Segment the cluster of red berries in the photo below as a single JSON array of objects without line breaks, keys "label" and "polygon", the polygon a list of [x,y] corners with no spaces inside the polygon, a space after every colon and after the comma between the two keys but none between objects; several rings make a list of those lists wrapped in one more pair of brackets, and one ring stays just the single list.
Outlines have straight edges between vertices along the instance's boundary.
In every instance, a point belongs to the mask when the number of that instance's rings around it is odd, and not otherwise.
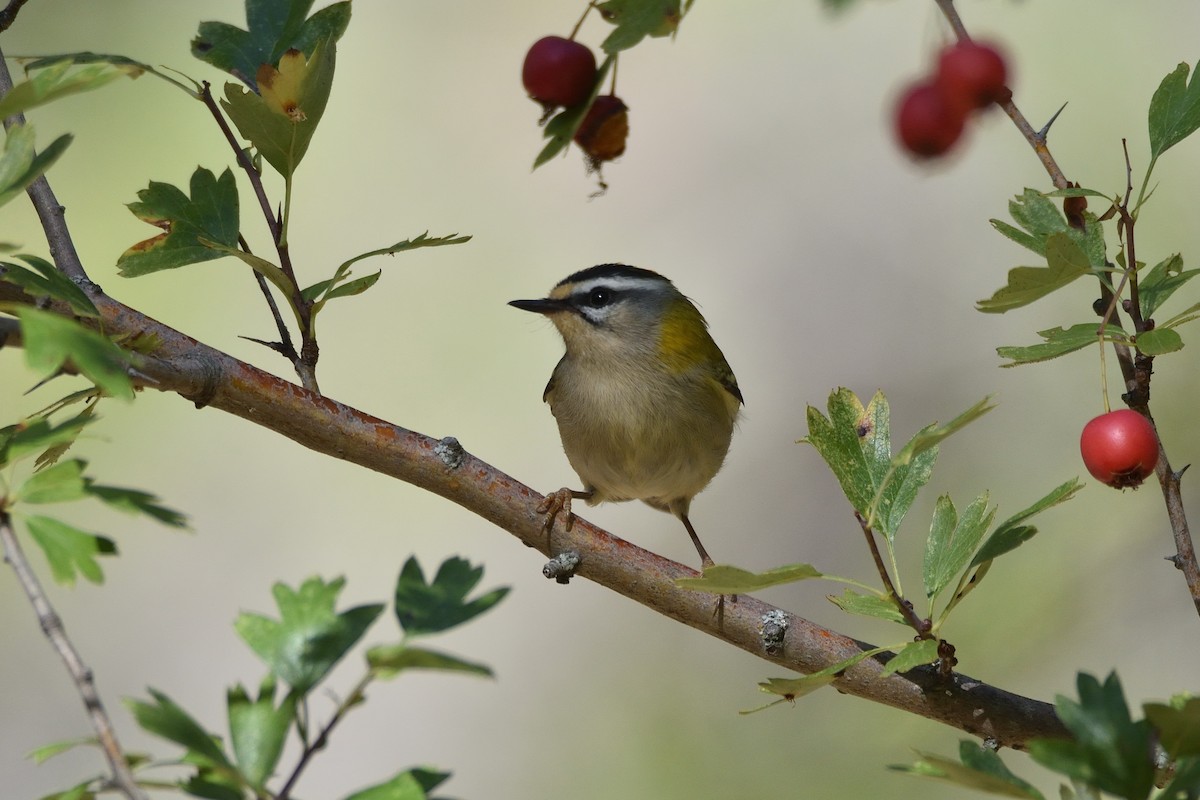
[{"label": "cluster of red berries", "polygon": [[960,139],[969,114],[993,103],[1006,101],[1011,94],[1006,87],[1007,69],[1005,60],[994,46],[968,41],[947,46],[941,51],[934,75],[910,85],[902,95],[896,108],[895,119],[896,132],[902,146],[916,158],[929,158],[943,155]]},{"label": "cluster of red berries", "polygon": [[[523,84],[530,97],[541,104],[548,113],[557,107],[573,108],[587,102],[592,95],[597,75],[596,59],[588,47],[571,39],[548,35],[534,43],[526,54],[522,71]],[[624,152],[628,129],[627,107],[616,95],[597,95],[588,109],[573,138],[594,164],[615,159]]]}]

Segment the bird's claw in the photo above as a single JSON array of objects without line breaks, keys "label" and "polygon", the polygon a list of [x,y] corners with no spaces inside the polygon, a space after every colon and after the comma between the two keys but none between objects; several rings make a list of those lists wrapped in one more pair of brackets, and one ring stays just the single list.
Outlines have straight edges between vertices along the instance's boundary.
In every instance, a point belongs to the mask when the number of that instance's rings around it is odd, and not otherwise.
[{"label": "bird's claw", "polygon": [[547,533],[551,530],[558,515],[562,512],[564,519],[564,529],[569,532],[572,528],[575,517],[571,508],[574,495],[573,491],[567,488],[563,488],[546,495],[542,502],[536,508],[537,512],[545,515],[543,526],[543,531]]}]

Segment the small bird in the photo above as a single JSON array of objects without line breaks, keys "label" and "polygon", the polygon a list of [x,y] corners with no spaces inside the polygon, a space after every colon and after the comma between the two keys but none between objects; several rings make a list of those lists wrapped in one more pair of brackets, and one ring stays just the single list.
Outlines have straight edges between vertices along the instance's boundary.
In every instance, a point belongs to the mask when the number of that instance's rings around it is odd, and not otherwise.
[{"label": "small bird", "polygon": [[559,282],[545,299],[510,301],[510,306],[548,316],[564,339],[565,351],[542,394],[557,422],[565,454],[585,486],[582,491],[563,488],[549,496],[538,510],[547,513],[547,529],[561,509],[571,525],[570,499],[584,499],[591,505],[606,501],[638,500],[680,518],[706,568],[714,564],[687,516],[693,497],[706,487],[722,466],[744,398],[735,377],[699,310],[666,278],[650,270],[618,264],[605,264],[578,271]]}]

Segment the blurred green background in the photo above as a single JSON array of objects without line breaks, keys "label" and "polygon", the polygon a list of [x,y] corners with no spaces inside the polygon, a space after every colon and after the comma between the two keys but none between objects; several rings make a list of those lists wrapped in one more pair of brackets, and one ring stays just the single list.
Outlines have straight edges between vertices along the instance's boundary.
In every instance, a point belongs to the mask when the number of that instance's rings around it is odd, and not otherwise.
[{"label": "blurred green background", "polygon": [[[472,234],[472,242],[361,265],[385,273],[371,293],[333,304],[322,319],[320,382],[327,395],[431,436],[457,436],[468,450],[542,491],[575,483],[540,392],[562,346],[548,324],[504,305],[511,298],[538,296],[571,270],[616,260],[660,270],[700,303],[744,390],[748,405],[724,472],[694,503],[692,517],[716,559],[758,569],[799,561],[871,581],[871,564],[847,505],[813,450],[793,443],[806,433],[805,410],[838,386],[889,394],[897,440],[994,392],[1000,407],[945,445],[931,485],[911,514],[903,565],[915,590],[925,523],[937,493],[950,492],[961,506],[986,488],[1005,517],[1082,470],[1077,433],[1102,408],[1095,350],[1046,365],[1000,371],[996,345],[1033,343],[1035,330],[1087,320],[1094,290],[1084,282],[1038,305],[997,318],[973,310],[1027,254],[989,228],[1023,186],[1049,187],[1038,161],[1000,113],[978,120],[959,154],[934,168],[910,164],[891,142],[890,111],[897,90],[927,68],[944,32],[932,2],[864,2],[838,16],[811,2],[697,3],[674,40],[651,40],[621,58],[619,91],[631,110],[629,152],[604,172],[611,190],[599,199],[576,151],[531,174],[541,143],[537,107],[523,96],[518,73],[525,48],[541,35],[570,32],[583,3],[359,2],[340,48],[332,103],[297,178],[292,247],[298,270],[315,282],[348,256],[418,234]],[[133,405],[103,404],[104,421],[76,448],[104,481],[148,489],[190,516],[194,534],[178,534],[82,506],[66,512],[79,526],[116,535],[123,555],[106,563],[108,584],[51,591],[131,750],[175,751],[139,733],[118,700],[156,686],[222,732],[225,686],[257,683],[264,670],[230,627],[239,610],[273,613],[270,583],[347,575],[344,605],[386,599],[404,558],[415,552],[429,569],[453,553],[487,565],[484,586],[513,585],[507,602],[437,645],[494,666],[496,681],[419,674],[373,688],[299,785],[303,797],[339,797],[417,763],[454,770],[445,794],[467,798],[955,798],[967,792],[889,773],[884,765],[912,760],[912,748],[952,754],[959,732],[829,691],[756,715],[737,714],[764,701],[754,683],[781,671],[581,580],[564,587],[541,578],[542,557],[442,499],[307,451],[238,419],[147,390]],[[1182,579],[1162,559],[1174,550],[1157,488],[1119,494],[1090,481],[1080,498],[1038,519],[1042,534],[999,563],[948,629],[965,673],[1038,699],[1073,692],[1075,671],[1119,672],[1134,703],[1195,687],[1200,635]],[[271,323],[247,269],[228,260],[129,281],[115,275],[116,256],[153,231],[123,208],[150,179],[185,185],[197,164],[220,171],[232,158],[204,110],[165,83],[143,76],[33,112],[41,143],[66,130],[77,139],[50,175],[91,276],[115,297],[207,343],[291,378],[282,360],[238,336],[272,337]],[[1068,177],[1112,193],[1125,186],[1121,138],[1127,138],[1136,176],[1147,162],[1145,110],[1154,87],[1177,63],[1199,57],[1200,4],[1060,0],[960,4],[970,30],[1004,43],[1013,64],[1016,100],[1037,127],[1069,100],[1050,141]],[[82,707],[11,576],[0,576],[0,769],[6,798],[38,797],[101,770],[96,753],[76,751],[35,767],[24,755],[43,743],[90,734]],[[35,0],[1,40],[7,55],[86,51],[120,53],[222,85],[223,77],[190,57],[187,44],[202,19],[244,23],[240,2]],[[1152,263],[1178,250],[1195,259],[1200,142],[1188,140],[1161,159],[1158,190],[1137,228],[1140,257]],[[1175,466],[1191,462],[1199,444],[1194,345],[1157,363],[1154,410]],[[674,519],[634,504],[587,509],[586,517],[642,545],[692,564],[695,552]],[[812,583],[764,592],[765,598],[869,642],[897,639],[895,626],[843,616],[823,596],[840,588]],[[32,382],[17,351],[0,353],[3,423],[59,397],[66,380],[23,397]],[[33,212],[20,200],[0,210],[0,238],[47,256]],[[242,220],[257,251],[267,252],[265,234],[246,198]],[[1008,763],[1052,794],[1055,782],[1016,753]],[[334,673],[332,690],[347,692],[359,673],[354,662]],[[608,28],[593,18],[580,38],[596,47]]]}]

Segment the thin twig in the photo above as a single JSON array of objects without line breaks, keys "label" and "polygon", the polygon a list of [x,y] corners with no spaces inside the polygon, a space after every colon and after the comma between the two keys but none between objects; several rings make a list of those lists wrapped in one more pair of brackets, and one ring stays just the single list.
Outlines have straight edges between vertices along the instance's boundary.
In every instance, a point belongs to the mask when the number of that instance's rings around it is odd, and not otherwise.
[{"label": "thin twig", "polygon": [[[1181,472],[1171,468],[1160,438],[1159,458],[1155,469],[1163,494],[1177,552],[1172,560],[1182,572],[1195,608],[1200,615],[1200,569],[1181,497]],[[1133,230],[1136,219],[1128,207],[1132,192],[1131,167],[1126,143],[1123,139],[1127,176],[1127,189],[1124,199],[1113,207],[1121,217],[1117,228],[1125,246],[1126,268],[1121,285],[1115,293],[1103,278],[1099,281],[1103,310],[1096,310],[1103,318],[1101,328],[1110,323],[1119,326],[1118,297],[1126,279],[1130,282],[1130,313],[1135,335],[1147,329],[1147,322],[1142,319],[1136,283],[1137,264]],[[1154,422],[1149,405],[1153,357],[1140,352],[1134,353],[1124,342],[1112,341],[1127,391],[1122,395],[1128,406]],[[1058,166],[1047,145],[1045,132],[1035,132],[1012,101],[1010,95],[1009,100],[1000,104],[1038,156],[1056,188],[1064,189],[1072,186]],[[952,0],[934,0],[961,41],[970,38]],[[1146,188],[1144,182],[1138,200],[1139,206]]]},{"label": "thin twig", "polygon": [[907,624],[914,629],[920,639],[934,638],[930,635],[931,625],[930,620],[923,620],[915,611],[911,603],[903,598],[897,591],[877,545],[874,532],[862,515],[855,511],[855,516],[864,534],[878,572],[885,587]]},{"label": "thin twig", "polygon": [[6,31],[14,22],[21,8],[25,5],[28,0],[11,0],[8,4],[0,13],[0,32]]},{"label": "thin twig", "polygon": [[0,537],[5,561],[10,565],[34,610],[41,629],[62,660],[78,690],[111,770],[113,786],[131,800],[146,800],[147,796],[140,788],[127,763],[114,728],[96,688],[92,671],[85,663],[66,633],[61,619],[52,606],[25,555],[6,511],[0,508]]},{"label": "thin twig", "polygon": [[291,792],[313,756],[327,746],[329,738],[333,730],[344,717],[349,710],[361,704],[363,692],[375,677],[373,672],[368,672],[355,686],[343,702],[339,704],[330,720],[323,726],[315,740],[306,744],[301,755],[282,788],[275,796],[274,800],[289,800]]}]

